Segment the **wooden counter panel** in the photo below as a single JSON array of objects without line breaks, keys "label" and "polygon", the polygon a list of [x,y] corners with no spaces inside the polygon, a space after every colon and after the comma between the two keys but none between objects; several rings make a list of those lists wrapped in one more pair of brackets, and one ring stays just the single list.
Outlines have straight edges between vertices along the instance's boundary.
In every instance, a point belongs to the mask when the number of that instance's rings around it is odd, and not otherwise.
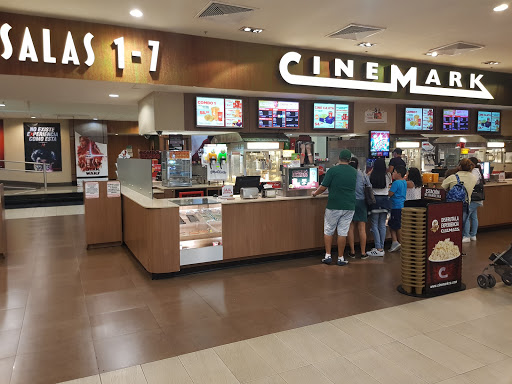
[{"label": "wooden counter panel", "polygon": [[512,193],[512,185],[494,185],[491,187],[485,187],[485,199],[483,207],[478,208],[478,213],[479,227],[490,227],[508,224],[512,224],[512,202],[509,200]]},{"label": "wooden counter panel", "polygon": [[297,200],[268,202],[255,204],[229,204],[223,205],[223,220],[222,224],[224,255],[224,260],[271,254],[293,252],[323,247],[323,222],[325,207],[328,199]]},{"label": "wooden counter panel", "polygon": [[147,209],[142,207],[123,195],[123,240],[130,250],[146,269],[148,271],[152,273],[164,273],[180,271],[179,230],[178,208],[152,209]]}]

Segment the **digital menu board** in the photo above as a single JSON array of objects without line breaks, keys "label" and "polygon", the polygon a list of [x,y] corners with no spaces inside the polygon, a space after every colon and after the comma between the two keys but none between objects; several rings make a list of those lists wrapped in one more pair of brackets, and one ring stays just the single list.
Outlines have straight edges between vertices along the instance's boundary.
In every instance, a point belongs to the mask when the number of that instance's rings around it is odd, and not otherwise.
[{"label": "digital menu board", "polygon": [[313,112],[313,129],[337,129],[344,130],[349,128],[349,104],[319,103],[314,103]]},{"label": "digital menu board", "polygon": [[290,168],[289,173],[288,188],[296,190],[301,189],[315,189],[319,187],[318,170],[317,166],[310,168]]},{"label": "digital menu board", "polygon": [[500,132],[500,123],[501,113],[499,112],[482,111],[478,111],[477,126],[477,132]]},{"label": "digital menu board", "polygon": [[433,120],[434,118],[434,112],[433,108],[415,108],[407,107],[405,110],[405,130],[433,130],[434,124]]},{"label": "digital menu board", "polygon": [[390,141],[390,131],[370,131],[370,157],[389,157]]},{"label": "digital menu board", "polygon": [[196,125],[202,127],[216,127],[239,128],[243,126],[242,103],[242,99],[229,99],[205,97],[196,97]]},{"label": "digital menu board", "polygon": [[259,111],[258,115],[259,119],[259,128],[277,128],[298,129],[299,125],[299,102],[287,101],[277,101],[259,100]]},{"label": "digital menu board", "polygon": [[443,109],[443,131],[464,131],[469,129],[469,110]]}]

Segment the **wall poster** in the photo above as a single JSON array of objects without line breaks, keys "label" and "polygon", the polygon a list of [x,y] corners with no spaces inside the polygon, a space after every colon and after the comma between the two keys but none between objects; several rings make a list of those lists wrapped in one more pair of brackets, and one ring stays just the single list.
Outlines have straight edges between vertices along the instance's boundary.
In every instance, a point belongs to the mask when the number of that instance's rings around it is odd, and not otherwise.
[{"label": "wall poster", "polygon": [[108,177],[107,147],[107,143],[100,143],[93,140],[88,136],[82,135],[75,131],[76,168],[77,174],[77,178],[100,177]]},{"label": "wall poster", "polygon": [[43,164],[46,164],[46,170],[49,172],[62,171],[61,142],[60,127],[60,123],[24,123],[24,139],[25,161],[38,164],[26,164],[24,169],[29,170],[43,171]]}]

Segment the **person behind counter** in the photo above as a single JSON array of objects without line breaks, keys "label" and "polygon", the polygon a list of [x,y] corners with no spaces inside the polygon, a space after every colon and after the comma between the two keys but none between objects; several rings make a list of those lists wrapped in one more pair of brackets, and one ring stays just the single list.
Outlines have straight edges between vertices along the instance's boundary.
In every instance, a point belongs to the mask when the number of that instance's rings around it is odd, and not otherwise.
[{"label": "person behind counter", "polygon": [[[472,161],[468,159],[462,159],[459,164],[458,169],[456,173],[446,177],[442,183],[442,188],[448,191],[449,190],[458,183],[457,176],[458,176],[463,185],[466,190],[467,194],[467,201],[463,210],[463,234],[468,223],[467,222],[469,205],[471,202],[471,197],[472,193],[477,181],[474,175],[471,173],[474,167],[474,165]],[[462,243],[466,243],[471,241],[469,237],[463,237]]]},{"label": "person behind counter", "polygon": [[393,158],[390,160],[388,168],[388,173],[392,174],[394,169],[399,165],[401,165],[406,168],[406,164],[404,160],[401,158],[402,154],[402,149],[398,148],[395,148],[392,153]]},{"label": "person behind counter", "polygon": [[389,250],[391,252],[398,251],[401,247],[401,212],[406,199],[407,183],[404,178],[406,174],[406,168],[401,165],[397,165],[392,175],[394,180],[390,189],[389,194],[391,202],[391,214],[388,223],[390,230],[392,240],[392,244]]},{"label": "person behind counter", "polygon": [[476,236],[478,229],[478,220],[477,211],[479,207],[483,206],[484,194],[483,190],[485,181],[484,183],[483,173],[481,168],[479,164],[479,160],[475,157],[470,157],[469,160],[471,160],[475,166],[471,172],[476,179],[477,180],[471,196],[471,201],[469,205],[469,209],[467,221],[466,225],[464,227],[463,238],[469,238],[473,241],[476,241]]},{"label": "person behind counter", "polygon": [[376,203],[370,207],[371,217],[371,230],[373,233],[375,243],[375,247],[367,253],[369,256],[378,257],[382,257],[385,255],[384,248],[384,244],[387,230],[386,225],[386,221],[388,214],[391,209],[391,206],[388,194],[389,190],[389,186],[392,182],[391,174],[387,173],[385,161],[383,158],[377,158],[370,175],[370,179],[375,197]]},{"label": "person behind counter", "polygon": [[369,257],[366,253],[366,223],[368,219],[368,212],[364,194],[365,185],[371,186],[368,176],[358,169],[358,159],[353,156],[348,164],[357,170],[357,176],[355,193],[356,201],[355,211],[348,234],[348,241],[350,249],[350,253],[347,255],[351,258],[356,258],[355,250],[354,227],[357,225],[360,243],[361,255],[361,259],[365,259]]},{"label": "person behind counter", "polygon": [[334,232],[337,228],[338,258],[337,263],[340,267],[348,264],[343,255],[350,224],[354,215],[356,203],[355,193],[357,176],[357,171],[348,164],[351,158],[351,152],[345,149],[340,152],[338,164],[327,171],[321,185],[312,195],[314,197],[324,192],[329,189],[328,200],[324,218],[324,240],[326,253],[321,263],[330,264],[332,261],[331,251]]}]

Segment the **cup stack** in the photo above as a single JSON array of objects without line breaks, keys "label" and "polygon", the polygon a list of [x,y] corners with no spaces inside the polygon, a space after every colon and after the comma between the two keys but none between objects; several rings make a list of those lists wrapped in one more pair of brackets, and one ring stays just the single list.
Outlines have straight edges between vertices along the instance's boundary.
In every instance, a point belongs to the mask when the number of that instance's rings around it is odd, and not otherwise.
[{"label": "cup stack", "polygon": [[403,208],[402,211],[401,267],[402,287],[407,293],[412,293],[414,289],[416,294],[420,295],[425,285],[425,274],[426,252],[427,243],[426,240],[426,216],[427,212],[426,208]]}]

